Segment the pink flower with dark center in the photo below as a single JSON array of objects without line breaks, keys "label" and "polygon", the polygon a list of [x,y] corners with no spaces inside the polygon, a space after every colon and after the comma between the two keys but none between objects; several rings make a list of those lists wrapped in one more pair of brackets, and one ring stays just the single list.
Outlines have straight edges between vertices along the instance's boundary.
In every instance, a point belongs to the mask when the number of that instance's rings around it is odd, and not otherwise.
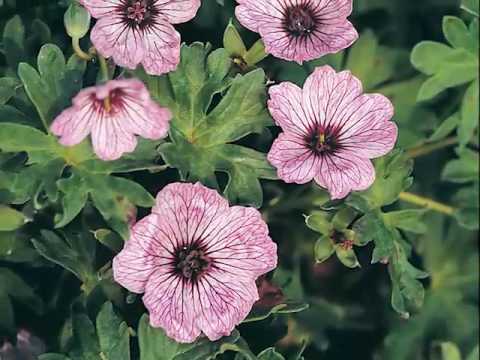
[{"label": "pink flower with dark center", "polygon": [[229,334],[246,317],[259,296],[255,280],[261,275],[274,269],[277,263],[276,244],[269,238],[267,226],[257,209],[239,206],[229,207],[229,203],[215,191],[207,188],[201,184],[174,183],[167,186],[158,194],[152,213],[135,224],[131,230],[131,236],[124,248],[113,260],[114,279],[130,291],[144,294],[143,301],[150,314],[151,326],[163,328],[168,336],[179,342],[192,342],[203,333],[212,341]]},{"label": "pink flower with dark center", "polygon": [[136,134],[148,139],[160,139],[166,137],[169,126],[169,121],[172,116],[169,110],[161,107],[152,100],[145,86],[141,81],[134,79],[127,79],[123,80],[113,80],[101,85],[83,89],[74,97],[72,107],[66,109],[54,120],[51,126],[52,133],[60,137],[60,144],[67,146],[77,145],[91,133],[93,148],[98,157],[104,160],[114,160],[120,158],[124,152],[132,152],[137,144]]},{"label": "pink flower with dark center", "polygon": [[134,70],[140,62],[148,74],[158,75],[175,70],[179,62],[180,54],[180,35],[172,25],[189,21],[195,16],[201,4],[200,0],[80,0],[92,16],[98,19],[91,33],[91,39],[98,52],[106,57],[112,57],[116,64]]},{"label": "pink flower with dark center", "polygon": [[378,94],[363,94],[362,83],[348,71],[337,73],[329,66],[318,67],[307,79],[303,89],[289,82],[285,82],[270,88],[268,106],[275,121],[284,131],[274,142],[268,156],[270,163],[277,168],[278,176],[286,182],[302,184],[314,180],[322,187],[329,191],[332,199],[339,199],[345,197],[353,190],[358,191],[367,189],[375,180],[375,171],[370,159],[382,156],[391,151],[397,139],[397,126],[390,121],[394,113],[393,105],[385,96]]},{"label": "pink flower with dark center", "polygon": [[277,57],[288,60],[292,60],[300,63],[318,58],[329,53],[335,53],[350,46],[358,37],[356,30],[347,19],[352,10],[352,0],[236,0],[239,4],[236,9],[236,16],[242,25],[255,32],[260,34],[264,42],[267,52]]}]

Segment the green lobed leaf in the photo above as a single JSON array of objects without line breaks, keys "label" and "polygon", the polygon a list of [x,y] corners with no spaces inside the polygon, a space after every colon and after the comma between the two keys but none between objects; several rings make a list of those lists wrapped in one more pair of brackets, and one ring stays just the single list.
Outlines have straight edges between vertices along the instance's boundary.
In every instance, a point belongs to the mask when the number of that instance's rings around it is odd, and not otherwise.
[{"label": "green lobed leaf", "polygon": [[45,44],[40,50],[37,60],[38,71],[26,63],[21,63],[18,68],[18,74],[24,85],[26,91],[29,97],[35,106],[45,127],[49,126],[56,115],[70,103],[71,99],[82,87],[82,78],[87,63],[74,55],[66,62],[63,53],[56,45],[50,44]]},{"label": "green lobed leaf", "polygon": [[63,194],[62,202],[63,214],[55,219],[55,227],[59,228],[63,227],[69,223],[78,215],[85,205],[88,199],[88,193],[86,184],[84,178],[75,173],[73,173],[70,178],[57,180],[57,184],[58,188]]},{"label": "green lobed leaf", "polygon": [[479,108],[479,87],[480,85],[478,77],[468,88],[464,96],[461,107],[461,120],[458,129],[458,137],[461,145],[466,145],[474,137],[475,133],[479,126],[480,117]]},{"label": "green lobed leaf", "polygon": [[7,152],[32,151],[52,151],[54,146],[53,139],[44,133],[30,126],[4,122],[6,123],[0,123],[0,150]]},{"label": "green lobed leaf", "polygon": [[413,233],[420,234],[425,233],[427,229],[426,225],[423,223],[422,218],[426,212],[426,210],[420,209],[410,209],[406,210],[394,211],[383,214],[383,219],[387,225],[401,230],[408,231]]},{"label": "green lobed leaf", "polygon": [[113,305],[109,302],[107,302],[102,307],[97,317],[96,322],[97,333],[101,350],[105,360],[130,360],[129,330],[127,324],[116,315],[113,309]]},{"label": "green lobed leaf", "polygon": [[17,229],[23,225],[26,221],[25,216],[20,212],[10,207],[6,206],[0,204],[0,231],[12,231]]},{"label": "green lobed leaf", "polygon": [[0,80],[0,105],[3,105],[7,103],[11,98],[15,96],[17,90],[21,85],[17,78],[11,77],[1,77]]},{"label": "green lobed leaf", "polygon": [[406,156],[403,152],[397,150],[381,158],[374,160],[376,175],[376,179],[373,185],[367,191],[352,193],[347,199],[347,204],[360,211],[365,212],[391,204],[397,200],[399,194],[411,185],[412,179],[410,176],[413,168],[413,161]]},{"label": "green lobed leaf", "polygon": [[458,183],[465,183],[474,181],[478,181],[480,171],[479,168],[479,156],[478,152],[469,149],[465,149],[459,152],[460,157],[447,163],[442,173],[442,179],[448,181]]},{"label": "green lobed leaf", "polygon": [[25,60],[27,56],[25,46],[25,28],[21,19],[20,16],[16,15],[8,21],[5,25],[3,33],[3,39],[4,52],[6,56],[7,63],[11,69],[16,69],[18,63]]},{"label": "green lobed leaf", "polygon": [[[430,76],[420,89],[418,95],[418,101],[422,101],[429,100],[436,96],[446,89],[464,84],[474,80],[478,77],[478,55],[464,48],[452,48],[444,44],[430,41],[423,41],[415,46],[411,55],[411,62],[418,70]],[[445,26],[447,33],[446,38],[458,45],[462,42],[459,38],[458,29],[454,31],[451,24],[452,20],[447,18]],[[473,41],[469,40],[469,48],[471,49]],[[463,37],[470,37],[470,34],[465,33]]]},{"label": "green lobed leaf", "polygon": [[258,360],[285,360],[285,359],[282,354],[278,353],[275,349],[276,348],[267,348],[257,355]]},{"label": "green lobed leaf", "polygon": [[470,50],[472,53],[476,54],[475,49],[475,42],[478,42],[477,36],[474,34],[472,34],[467,26],[460,18],[452,16],[445,16],[443,19],[443,32],[447,41],[455,48],[462,48]]},{"label": "green lobed leaf", "polygon": [[140,360],[173,360],[177,355],[187,351],[195,345],[192,344],[180,344],[167,337],[163,330],[159,328],[154,328],[149,325],[148,315],[143,315],[140,320],[138,330],[138,338],[140,350]]},{"label": "green lobed leaf", "polygon": [[53,262],[61,266],[71,272],[84,283],[92,281],[95,277],[95,273],[93,264],[95,253],[95,241],[89,237],[81,236],[76,236],[70,235],[62,238],[53,232],[46,230],[41,230],[41,238],[31,239],[36,250],[44,257],[48,260]]},{"label": "green lobed leaf", "polygon": [[[265,77],[263,70],[259,69],[232,78],[229,74],[231,63],[226,50],[220,48],[210,53],[210,46],[194,42],[191,46],[183,46],[181,60],[177,70],[164,77],[152,77],[137,73],[146,82],[153,97],[161,104],[170,108],[174,115],[171,127],[171,136],[172,142],[161,145],[159,151],[167,164],[178,169],[183,179],[193,181],[198,180],[211,187],[218,187],[216,171],[228,173],[228,182],[224,192],[230,201],[259,207],[263,201],[259,178],[272,179],[276,178],[275,171],[267,161],[264,154],[232,143],[251,133],[261,133],[266,126],[271,125],[271,119],[266,108]],[[212,103],[213,96],[222,92],[223,96]]]},{"label": "green lobed leaf", "polygon": [[94,326],[92,322],[86,314],[81,313],[72,315],[72,324],[73,334],[71,350],[69,351],[69,355],[72,360],[99,360],[101,351],[99,341],[96,335]]},{"label": "green lobed leaf", "polygon": [[473,186],[462,188],[456,193],[454,197],[454,201],[458,208],[454,214],[455,217],[460,225],[466,229],[475,230],[479,230],[479,224],[480,214],[479,210],[480,206],[479,183],[477,182],[472,185]]},{"label": "green lobed leaf", "polygon": [[456,112],[441,123],[440,125],[430,137],[427,141],[433,142],[441,140],[445,138],[455,129],[456,129],[459,124],[461,120],[460,113]]},{"label": "green lobed leaf", "polygon": [[416,268],[408,262],[407,256],[404,243],[397,240],[394,244],[393,256],[391,256],[388,267],[390,276],[392,283],[392,295],[391,299],[392,307],[405,318],[409,318],[411,310],[417,310],[422,306],[424,299],[424,289],[422,284],[419,280],[428,276],[428,274]]}]

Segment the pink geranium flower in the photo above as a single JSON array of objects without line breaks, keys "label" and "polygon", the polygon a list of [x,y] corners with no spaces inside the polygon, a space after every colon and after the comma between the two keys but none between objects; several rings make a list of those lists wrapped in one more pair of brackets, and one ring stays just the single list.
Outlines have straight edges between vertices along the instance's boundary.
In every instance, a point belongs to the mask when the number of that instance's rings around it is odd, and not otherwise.
[{"label": "pink geranium flower", "polygon": [[242,25],[255,32],[260,34],[264,42],[267,52],[279,58],[295,61],[299,63],[318,58],[329,53],[335,53],[350,46],[358,37],[356,30],[347,19],[352,10],[352,0],[236,0],[239,4],[236,9],[236,16]]},{"label": "pink geranium flower", "polygon": [[348,71],[337,73],[329,66],[318,67],[307,79],[303,89],[289,82],[285,82],[271,87],[269,91],[270,99],[268,103],[269,110],[276,122],[284,131],[274,142],[267,158],[278,170],[278,176],[286,182],[304,184],[314,179],[322,187],[328,189],[332,199],[343,198],[353,190],[366,190],[375,180],[375,172],[370,159],[384,155],[393,149],[397,136],[397,126],[389,120],[393,117],[394,111],[392,104],[385,96],[378,94],[363,94],[361,82]]},{"label": "pink geranium flower", "polygon": [[172,25],[189,21],[194,17],[201,4],[200,0],[80,0],[93,17],[98,19],[91,33],[91,39],[98,52],[106,57],[112,57],[116,64],[134,70],[140,62],[148,74],[158,75],[175,70],[179,62],[180,54],[180,35]]},{"label": "pink geranium flower", "polygon": [[255,280],[261,275],[275,268],[277,263],[276,246],[269,237],[267,226],[256,209],[239,206],[229,207],[228,202],[215,191],[207,188],[201,184],[174,183],[167,186],[157,195],[156,204],[151,214],[139,221],[131,230],[131,237],[123,249],[113,260],[114,279],[130,291],[144,294],[143,301],[150,314],[150,322],[153,327],[162,327],[167,335],[180,342],[193,342],[202,332],[212,341],[229,334],[247,315],[259,297]]},{"label": "pink geranium flower", "polygon": [[151,99],[147,89],[141,81],[133,79],[107,81],[105,84],[84,89],[79,92],[73,100],[73,106],[63,111],[54,121],[51,126],[52,133],[60,137],[60,144],[67,146],[72,146],[78,144],[91,133],[93,148],[98,157],[104,160],[114,160],[120,158],[124,152],[132,152],[137,144],[136,134],[148,139],[159,139],[167,136],[171,114],[169,110],[158,105]]}]

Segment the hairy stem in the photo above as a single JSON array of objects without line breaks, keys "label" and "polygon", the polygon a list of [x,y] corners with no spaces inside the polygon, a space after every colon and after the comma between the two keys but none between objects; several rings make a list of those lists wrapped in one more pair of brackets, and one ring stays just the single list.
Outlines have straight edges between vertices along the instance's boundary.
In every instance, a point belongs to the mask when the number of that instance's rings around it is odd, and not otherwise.
[{"label": "hairy stem", "polygon": [[449,216],[453,215],[456,210],[455,208],[428,198],[417,195],[412,193],[406,192],[401,192],[399,196],[400,200],[426,208]]},{"label": "hairy stem", "polygon": [[454,145],[458,143],[457,137],[451,137],[434,143],[421,145],[407,150],[407,154],[412,158],[415,158],[427,155],[435,151]]},{"label": "hairy stem", "polygon": [[75,38],[72,38],[72,46],[75,53],[78,57],[86,61],[89,61],[93,59],[93,55],[88,53],[87,53],[81,49],[79,41],[81,39],[73,37]]}]

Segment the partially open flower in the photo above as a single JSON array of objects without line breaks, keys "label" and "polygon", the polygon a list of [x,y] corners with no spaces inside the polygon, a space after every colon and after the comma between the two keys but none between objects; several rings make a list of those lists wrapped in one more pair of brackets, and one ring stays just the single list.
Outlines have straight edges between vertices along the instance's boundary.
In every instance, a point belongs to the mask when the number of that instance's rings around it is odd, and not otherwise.
[{"label": "partially open flower", "polygon": [[171,113],[168,109],[162,108],[151,99],[147,89],[141,81],[133,79],[126,80],[113,80],[101,85],[84,89],[73,99],[73,105],[62,112],[54,121],[51,126],[51,130],[55,135],[60,136],[60,144],[67,146],[72,146],[78,144],[91,133],[93,147],[96,154],[103,160],[114,160],[120,158],[124,152],[132,152],[137,144],[136,134],[148,139],[160,139],[167,135]]},{"label": "partially open flower", "polygon": [[152,213],[135,224],[131,230],[131,237],[123,249],[113,260],[114,279],[131,292],[144,293],[143,302],[149,311],[151,326],[163,328],[169,336],[180,342],[193,342],[202,332],[212,341],[229,334],[248,314],[259,296],[255,280],[261,275],[275,268],[277,263],[276,244],[269,238],[267,226],[256,209],[239,206],[230,207],[227,201],[216,192],[200,184],[173,183],[167,186],[158,194]]},{"label": "partially open flower", "polygon": [[366,190],[375,180],[375,171],[370,159],[382,156],[392,150],[397,138],[397,126],[391,121],[394,111],[393,106],[386,96],[378,94],[363,94],[362,86],[359,80],[348,71],[337,73],[328,65],[316,69],[306,80],[303,90],[290,82],[285,82],[270,88],[268,107],[276,122],[284,131],[274,142],[268,156],[269,162],[277,168],[279,177],[286,182],[304,184],[314,179],[318,184],[329,191],[332,199],[339,199],[345,197],[353,190]]},{"label": "partially open flower", "polygon": [[176,69],[179,62],[180,52],[180,35],[172,25],[192,20],[201,4],[200,0],[80,0],[81,4],[85,6],[92,16],[98,20],[91,33],[91,39],[96,49],[105,57],[112,57],[115,63],[123,67],[134,69],[141,63],[148,74],[159,75]]},{"label": "partially open flower", "polygon": [[329,53],[335,53],[350,46],[358,37],[356,30],[347,19],[352,10],[352,0],[236,0],[239,4],[236,9],[236,15],[241,24],[251,30],[259,33],[264,41],[267,52],[279,58],[295,61],[299,63],[318,58]]}]

